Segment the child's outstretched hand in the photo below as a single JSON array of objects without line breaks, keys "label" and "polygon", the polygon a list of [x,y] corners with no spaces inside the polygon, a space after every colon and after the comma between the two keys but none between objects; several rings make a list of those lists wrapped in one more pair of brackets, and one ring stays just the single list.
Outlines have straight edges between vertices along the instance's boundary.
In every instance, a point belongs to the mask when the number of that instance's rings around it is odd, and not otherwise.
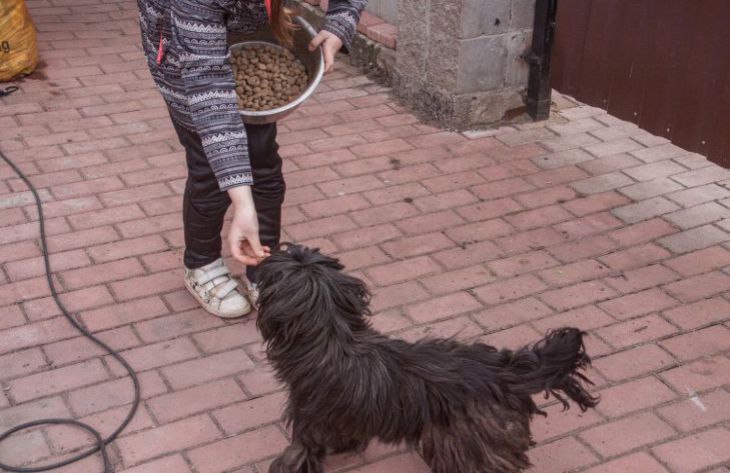
[{"label": "child's outstretched hand", "polygon": [[258,218],[253,200],[250,186],[238,186],[228,190],[234,209],[233,217],[229,231],[228,238],[232,256],[241,263],[247,266],[256,266],[261,260],[270,255],[270,249],[260,244]]}]

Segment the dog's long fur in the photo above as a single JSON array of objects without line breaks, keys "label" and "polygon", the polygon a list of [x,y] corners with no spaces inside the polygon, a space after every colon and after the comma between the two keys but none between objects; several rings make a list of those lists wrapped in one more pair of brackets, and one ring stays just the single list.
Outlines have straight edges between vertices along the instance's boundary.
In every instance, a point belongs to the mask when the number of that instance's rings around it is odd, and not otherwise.
[{"label": "dog's long fur", "polygon": [[293,431],[293,444],[270,466],[269,473],[321,473],[324,454],[331,452],[362,451],[373,438],[389,444],[405,443],[420,450],[434,473],[515,473],[530,467],[526,452],[532,444],[529,424],[533,414],[542,414],[530,396],[543,392],[550,393],[568,407],[567,397],[584,410],[596,405],[598,400],[586,391],[581,382],[589,382],[579,371],[591,363],[583,348],[583,332],[569,327],[554,331],[535,344],[517,351],[499,350],[484,344],[465,345],[451,339],[423,340],[413,344],[381,335],[371,328],[367,319],[370,294],[363,282],[342,272],[343,266],[335,259],[308,248],[289,244],[276,251],[259,266],[259,306],[258,327],[267,344],[267,355],[281,381],[289,388],[290,394],[285,416]]}]

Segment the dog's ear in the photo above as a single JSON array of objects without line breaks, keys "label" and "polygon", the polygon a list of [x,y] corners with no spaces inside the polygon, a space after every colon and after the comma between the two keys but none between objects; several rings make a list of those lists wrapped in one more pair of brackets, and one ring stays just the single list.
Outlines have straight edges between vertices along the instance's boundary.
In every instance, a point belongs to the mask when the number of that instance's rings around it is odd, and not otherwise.
[{"label": "dog's ear", "polygon": [[293,244],[283,244],[261,263],[257,273],[259,292],[259,311],[258,326],[264,338],[301,336],[310,330],[328,331],[333,328],[336,333],[343,334],[368,327],[362,315],[370,315],[369,306],[370,294],[365,284],[360,280],[342,272],[343,266],[337,259],[322,254],[317,250]]}]

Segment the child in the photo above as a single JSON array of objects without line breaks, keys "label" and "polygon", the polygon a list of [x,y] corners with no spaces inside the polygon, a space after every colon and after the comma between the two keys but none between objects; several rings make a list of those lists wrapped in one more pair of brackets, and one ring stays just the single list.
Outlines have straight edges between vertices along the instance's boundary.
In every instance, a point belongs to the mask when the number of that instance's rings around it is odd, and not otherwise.
[{"label": "child", "polygon": [[[291,14],[281,0],[138,0],[143,47],[152,76],[168,107],[173,124],[186,153],[188,176],[183,200],[185,285],[206,311],[223,318],[241,317],[249,313],[257,298],[255,267],[279,241],[285,186],[276,137],[276,125],[244,125],[238,112],[233,74],[230,66],[227,33],[253,33],[269,21],[276,38],[286,45],[292,38]],[[326,72],[332,70],[335,54],[343,45],[349,49],[361,13],[368,0],[330,0],[322,31],[311,41],[310,50],[322,45]],[[247,266],[244,291],[240,289],[221,259],[221,233],[225,212],[232,203],[234,211],[228,240],[233,257]]]}]

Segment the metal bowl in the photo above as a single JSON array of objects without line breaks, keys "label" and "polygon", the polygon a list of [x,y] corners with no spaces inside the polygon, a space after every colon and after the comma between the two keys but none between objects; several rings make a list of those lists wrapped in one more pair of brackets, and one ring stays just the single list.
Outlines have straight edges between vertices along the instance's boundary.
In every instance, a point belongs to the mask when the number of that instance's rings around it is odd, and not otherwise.
[{"label": "metal bowl", "polygon": [[[324,73],[324,57],[320,46],[314,51],[309,51],[308,46],[311,40],[318,32],[305,20],[300,16],[296,16],[292,19],[299,27],[294,32],[294,45],[290,50],[305,66],[308,78],[307,85],[302,93],[294,100],[283,106],[263,111],[239,110],[244,123],[257,125],[273,123],[283,119],[294,111],[308,98],[312,95],[321,81]],[[242,37],[239,42],[235,42],[230,47],[231,52],[236,52],[246,48],[275,48],[284,50],[285,48],[279,45],[270,29],[266,29],[256,33]]]}]

